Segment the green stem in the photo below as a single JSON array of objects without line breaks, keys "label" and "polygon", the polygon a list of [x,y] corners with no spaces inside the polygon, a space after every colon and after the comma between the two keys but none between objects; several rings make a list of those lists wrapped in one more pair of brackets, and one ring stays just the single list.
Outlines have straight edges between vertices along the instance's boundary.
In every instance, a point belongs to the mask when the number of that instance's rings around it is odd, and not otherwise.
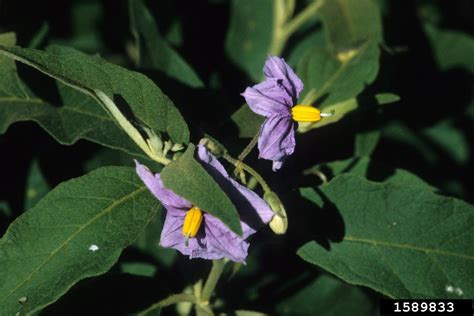
[{"label": "green stem", "polygon": [[274,0],[273,11],[273,31],[271,44],[268,52],[272,55],[280,55],[282,51],[287,40],[282,32],[283,26],[287,18],[285,11],[285,7],[284,0]]},{"label": "green stem", "polygon": [[152,305],[148,308],[147,309],[140,312],[137,316],[144,316],[146,315],[150,312],[154,310],[174,304],[182,302],[185,302],[196,303],[196,299],[194,295],[188,294],[174,294]]},{"label": "green stem", "polygon": [[266,192],[272,192],[270,188],[264,180],[259,173],[258,173],[252,168],[243,162],[232,157],[226,153],[222,157],[232,164],[237,168],[240,168],[246,171],[254,177],[262,187],[265,193]]},{"label": "green stem", "polygon": [[283,33],[289,38],[292,34],[312,17],[320,8],[323,5],[324,1],[322,0],[314,0],[314,2],[309,5],[295,17],[291,20],[285,25]]},{"label": "green stem", "polygon": [[[281,55],[282,52],[287,41],[293,33],[311,18],[320,9],[324,2],[324,0],[314,0],[314,2],[309,5],[295,17],[291,19],[289,15],[285,11],[285,0],[274,0],[273,13],[274,17],[273,22],[273,32],[272,41],[268,52],[272,55]],[[291,10],[291,3],[289,3],[288,9]]]},{"label": "green stem", "polygon": [[257,143],[259,134],[258,132],[252,139],[249,143],[241,153],[238,157],[239,162],[240,161],[243,161],[249,153],[250,153]]},{"label": "green stem", "polygon": [[224,269],[225,263],[227,263],[223,260],[213,260],[213,263],[212,268],[204,286],[201,296],[200,301],[203,302],[208,302],[210,299],[213,293],[219,279]]}]

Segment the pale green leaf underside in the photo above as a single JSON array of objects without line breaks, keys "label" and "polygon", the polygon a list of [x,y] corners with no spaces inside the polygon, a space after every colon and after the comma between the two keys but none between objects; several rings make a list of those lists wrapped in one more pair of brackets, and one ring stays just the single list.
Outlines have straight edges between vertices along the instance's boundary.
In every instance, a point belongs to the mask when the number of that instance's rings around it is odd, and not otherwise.
[{"label": "pale green leaf underside", "polygon": [[[474,296],[474,207],[460,200],[452,198],[440,196],[426,189],[388,183],[382,184],[371,182],[360,177],[345,174],[337,177],[321,189],[325,196],[341,214],[346,229],[342,243],[331,243],[329,252],[315,242],[309,242],[299,249],[298,253],[302,258],[331,272],[350,283],[367,286],[394,298],[469,298]],[[320,205],[321,198],[311,189],[304,189],[306,197]],[[461,291],[446,291],[450,286]],[[335,211],[329,208],[328,212]]]},{"label": "pale green leaf underside", "polygon": [[[138,178],[133,168],[115,167],[107,167],[92,172],[82,177],[65,182],[54,189],[33,208],[16,219],[10,226],[0,241],[0,280],[0,305],[2,309],[1,315],[29,314],[55,301],[77,282],[84,278],[104,273],[116,262],[122,250],[134,241],[159,208],[159,203],[148,191]],[[21,305],[18,300],[24,297],[28,300]]]}]

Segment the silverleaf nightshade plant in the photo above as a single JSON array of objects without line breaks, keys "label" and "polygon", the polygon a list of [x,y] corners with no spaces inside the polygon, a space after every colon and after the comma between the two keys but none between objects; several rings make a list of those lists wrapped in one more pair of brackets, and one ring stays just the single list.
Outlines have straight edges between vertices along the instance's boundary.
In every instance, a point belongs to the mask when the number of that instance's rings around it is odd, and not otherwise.
[{"label": "silverleaf nightshade plant", "polygon": [[236,262],[244,262],[247,256],[249,243],[246,239],[251,235],[255,233],[257,229],[270,221],[274,215],[267,203],[254,192],[241,185],[234,180],[230,178],[223,166],[202,144],[198,145],[197,157],[202,165],[227,194],[238,210],[241,220],[243,236],[239,236],[234,233],[218,219],[166,188],[160,178],[160,174],[153,174],[148,168],[136,161],[136,170],[138,175],[152,193],[164,206],[167,212],[160,239],[160,246],[174,248],[191,258],[216,259],[226,258]]},{"label": "silverleaf nightshade plant", "polygon": [[331,115],[322,113],[317,108],[307,105],[296,105],[299,96],[304,87],[303,83],[282,57],[270,56],[266,61],[263,70],[266,79],[262,82],[251,87],[247,87],[245,91],[241,94],[245,99],[251,110],[257,114],[267,117],[261,127],[258,140],[259,158],[262,158],[273,161],[272,170],[276,171],[280,169],[287,157],[293,154],[296,145],[295,136],[295,122],[317,122],[324,116]]}]

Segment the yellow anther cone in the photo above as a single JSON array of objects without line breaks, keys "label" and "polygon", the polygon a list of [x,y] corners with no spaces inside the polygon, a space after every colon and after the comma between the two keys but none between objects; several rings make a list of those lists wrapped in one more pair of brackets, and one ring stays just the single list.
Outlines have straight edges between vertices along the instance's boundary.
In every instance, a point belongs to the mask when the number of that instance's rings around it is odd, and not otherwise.
[{"label": "yellow anther cone", "polygon": [[291,109],[292,113],[292,118],[294,121],[301,122],[315,122],[320,120],[321,118],[321,114],[320,110],[314,107],[306,105],[296,105]]},{"label": "yellow anther cone", "polygon": [[187,212],[185,218],[182,232],[184,236],[191,238],[195,237],[201,225],[203,219],[203,215],[201,210],[197,207],[193,207],[188,211]]}]

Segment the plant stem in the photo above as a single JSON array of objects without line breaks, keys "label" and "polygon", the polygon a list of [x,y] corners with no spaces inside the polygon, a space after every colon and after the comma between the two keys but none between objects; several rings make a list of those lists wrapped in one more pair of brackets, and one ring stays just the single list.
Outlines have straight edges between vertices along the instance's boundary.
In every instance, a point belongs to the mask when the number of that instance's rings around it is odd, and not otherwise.
[{"label": "plant stem", "polygon": [[236,167],[236,168],[240,168],[246,171],[254,177],[262,187],[265,192],[272,192],[270,188],[264,180],[259,173],[258,173],[252,168],[243,162],[232,157],[226,153],[223,156],[224,160],[225,159]]},{"label": "plant stem", "polygon": [[286,24],[284,28],[284,32],[283,32],[287,37],[288,38],[299,28],[311,18],[320,8],[323,4],[325,0],[314,0],[314,2],[309,5],[295,17]]},{"label": "plant stem", "polygon": [[212,268],[204,286],[201,296],[200,301],[203,302],[208,302],[210,299],[213,293],[219,279],[224,269],[225,263],[227,263],[223,260],[213,260],[213,263]]},{"label": "plant stem", "polygon": [[252,139],[249,143],[241,153],[238,157],[239,162],[240,161],[243,161],[249,153],[250,153],[257,143],[259,134],[258,132]]},{"label": "plant stem", "polygon": [[[285,12],[285,0],[274,0],[273,12],[274,16],[273,23],[273,34],[269,52],[272,55],[281,55],[282,52],[287,41],[292,34],[312,17],[320,8],[323,4],[325,0],[314,0],[314,2],[309,5],[295,17],[291,19],[291,15]],[[294,4],[290,1],[288,6],[286,9],[291,11]]]},{"label": "plant stem", "polygon": [[140,312],[137,316],[144,316],[148,314],[150,312],[157,309],[181,302],[185,302],[196,303],[196,299],[194,295],[188,294],[174,294],[152,305],[148,308],[147,309]]},{"label": "plant stem", "polygon": [[282,51],[287,39],[284,37],[284,33],[282,32],[283,26],[287,18],[285,12],[285,5],[284,0],[274,0],[273,11],[273,31],[271,44],[268,52],[272,55],[280,55]]}]

